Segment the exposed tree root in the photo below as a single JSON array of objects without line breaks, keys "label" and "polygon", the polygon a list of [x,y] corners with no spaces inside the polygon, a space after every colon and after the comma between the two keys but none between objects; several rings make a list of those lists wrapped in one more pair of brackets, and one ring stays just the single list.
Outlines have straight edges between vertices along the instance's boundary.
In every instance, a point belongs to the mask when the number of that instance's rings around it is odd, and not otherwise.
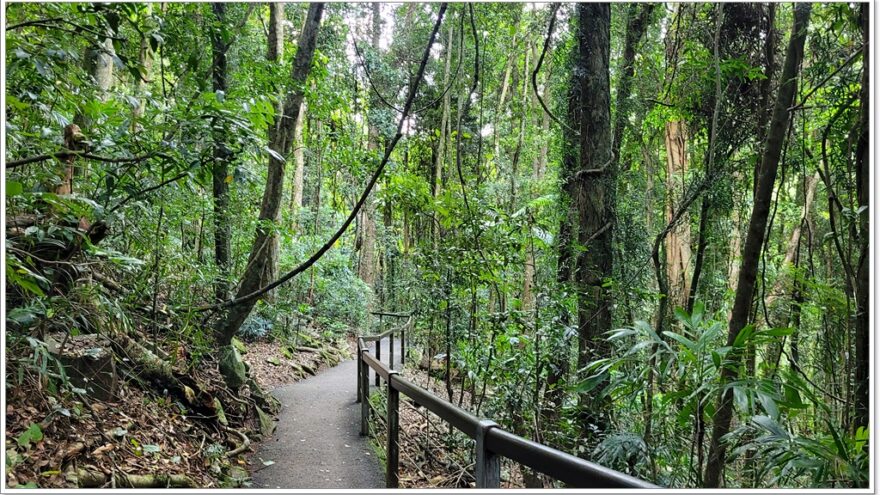
[{"label": "exposed tree root", "polygon": [[97,471],[78,469],[73,476],[72,480],[81,488],[100,488],[110,483],[119,488],[196,488],[195,483],[185,475],[147,474],[136,474],[114,473],[112,477]]}]

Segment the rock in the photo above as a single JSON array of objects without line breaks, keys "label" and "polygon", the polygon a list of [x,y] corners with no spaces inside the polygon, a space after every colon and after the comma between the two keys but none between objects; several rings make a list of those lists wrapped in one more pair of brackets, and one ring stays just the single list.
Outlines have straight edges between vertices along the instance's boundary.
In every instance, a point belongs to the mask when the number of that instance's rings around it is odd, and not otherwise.
[{"label": "rock", "polygon": [[219,367],[220,373],[224,378],[225,382],[233,391],[237,390],[246,383],[246,371],[244,363],[237,349],[231,345],[227,345],[220,348]]},{"label": "rock", "polygon": [[225,426],[228,426],[228,421],[225,415],[222,405],[218,399],[214,397],[213,402],[213,406],[216,412],[219,423]]},{"label": "rock", "polygon": [[228,477],[231,487],[237,488],[242,487],[249,478],[250,477],[248,471],[244,468],[240,466],[235,465],[231,465],[229,469]]},{"label": "rock", "polygon": [[66,376],[75,387],[85,390],[89,397],[102,401],[111,401],[115,398],[118,387],[118,377],[116,372],[114,356],[111,347],[112,343],[105,338],[96,334],[86,334],[74,336],[68,336],[61,334],[55,334],[47,337],[46,342],[49,353],[56,357],[64,369]]},{"label": "rock", "polygon": [[252,397],[256,400],[258,405],[261,405],[274,414],[280,411],[281,405],[279,401],[271,395],[264,392],[257,382],[252,378],[248,376],[247,383]]},{"label": "rock", "polygon": [[[445,377],[447,358],[446,353],[439,353],[429,360],[427,355],[423,355],[419,363],[419,368],[427,371],[432,375]],[[453,361],[451,368],[451,375],[452,379],[456,379],[459,375],[459,371],[455,366]]]},{"label": "rock", "polygon": [[276,423],[274,422],[273,418],[263,411],[259,406],[255,406],[258,415],[260,428],[260,433],[265,437],[271,436],[274,431],[276,427]]},{"label": "rock", "polygon": [[282,364],[277,356],[272,356],[268,358],[267,357],[266,362],[275,366],[279,366]]},{"label": "rock", "polygon": [[243,355],[247,353],[247,346],[241,341],[236,337],[233,337],[231,342],[238,352]]}]

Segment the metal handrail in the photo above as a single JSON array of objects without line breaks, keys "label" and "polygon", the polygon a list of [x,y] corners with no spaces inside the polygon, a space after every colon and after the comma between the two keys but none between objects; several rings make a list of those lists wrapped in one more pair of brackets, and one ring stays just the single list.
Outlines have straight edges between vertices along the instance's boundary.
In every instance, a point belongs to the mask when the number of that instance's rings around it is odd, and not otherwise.
[{"label": "metal handrail", "polygon": [[[369,407],[369,369],[373,369],[378,383],[380,378],[388,382],[388,418],[387,422],[388,434],[386,458],[386,487],[397,488],[399,484],[398,474],[399,394],[403,393],[417,404],[429,410],[464,434],[476,441],[476,488],[500,488],[500,457],[505,457],[565,483],[574,488],[661,488],[655,485],[519,436],[502,429],[493,421],[479,418],[400,376],[398,371],[394,370],[380,360],[380,356],[373,356],[364,344],[368,338],[358,337],[358,396],[361,403],[361,436],[368,435]],[[413,321],[409,320],[394,332],[403,329]]]}]

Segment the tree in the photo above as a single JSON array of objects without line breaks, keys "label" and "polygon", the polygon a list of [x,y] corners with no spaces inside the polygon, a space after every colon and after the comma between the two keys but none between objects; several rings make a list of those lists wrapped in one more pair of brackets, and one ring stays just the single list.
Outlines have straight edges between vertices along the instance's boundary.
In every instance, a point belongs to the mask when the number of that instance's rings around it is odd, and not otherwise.
[{"label": "tree", "polygon": [[[299,40],[297,52],[292,64],[291,78],[294,90],[284,98],[283,117],[276,119],[276,130],[270,145],[271,153],[268,176],[261,206],[259,219],[260,223],[257,229],[248,264],[238,291],[237,298],[248,295],[260,289],[268,257],[266,246],[273,234],[274,224],[278,221],[283,191],[283,178],[286,158],[290,150],[294,135],[294,127],[305,96],[305,86],[313,61],[319,27],[324,3],[312,3],[309,8],[304,27]],[[226,316],[217,325],[218,342],[222,345],[229,345],[233,336],[250,313],[256,303],[256,298],[251,298],[230,307]]]},{"label": "tree", "polygon": [[[611,330],[611,291],[607,285],[612,274],[613,254],[614,195],[616,171],[613,167],[611,133],[609,68],[610,44],[610,5],[606,3],[577,4],[575,11],[575,47],[573,52],[571,84],[569,94],[568,120],[570,127],[565,134],[566,150],[564,156],[565,168],[575,173],[566,180],[577,214],[576,233],[577,251],[574,274],[575,286],[578,298],[578,368],[584,368],[587,363],[606,355],[608,348],[604,341],[604,333]],[[586,432],[589,424],[601,425],[607,423],[595,398],[583,393],[578,401]]]},{"label": "tree", "polygon": [[[794,9],[794,22],[782,72],[781,81],[761,160],[759,181],[742,255],[742,260],[734,303],[728,329],[727,345],[733,347],[738,335],[747,326],[753,297],[761,251],[765,238],[765,231],[782,148],[797,84],[797,76],[802,59],[811,9],[811,4],[797,4]],[[726,455],[726,446],[722,438],[729,432],[733,414],[733,389],[722,387],[715,415],[704,479],[705,486],[712,488],[720,486]],[[741,358],[742,348],[734,348],[721,372],[720,383],[725,384],[735,380]]]},{"label": "tree", "polygon": [[871,334],[869,313],[870,293],[870,282],[869,278],[870,264],[869,239],[870,169],[869,136],[870,120],[869,41],[869,6],[863,3],[860,7],[860,24],[863,42],[862,65],[863,63],[860,93],[860,108],[856,154],[856,181],[858,206],[859,250],[857,270],[857,280],[855,352],[855,380],[856,384],[855,405],[856,415],[853,428],[867,427],[869,423],[869,359]]},{"label": "tree", "polygon": [[[217,301],[227,300],[229,293],[229,280],[231,241],[231,219],[228,211],[229,201],[229,184],[231,180],[229,173],[229,162],[232,154],[224,141],[225,135],[220,119],[216,117],[212,119],[213,158],[212,171],[214,218],[214,257],[218,272],[215,282],[215,297]],[[217,25],[211,29],[212,57],[212,89],[216,95],[224,95],[227,91],[227,52],[229,47],[226,15],[227,3],[211,3],[213,12]]]}]

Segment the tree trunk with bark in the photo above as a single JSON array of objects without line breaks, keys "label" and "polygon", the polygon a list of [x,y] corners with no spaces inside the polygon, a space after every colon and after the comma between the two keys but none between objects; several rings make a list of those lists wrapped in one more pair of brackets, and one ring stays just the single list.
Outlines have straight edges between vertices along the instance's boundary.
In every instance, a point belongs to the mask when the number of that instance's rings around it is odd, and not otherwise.
[{"label": "tree trunk with bark", "polygon": [[[376,222],[375,218],[376,214],[375,202],[371,194],[362,210],[359,221],[362,235],[358,267],[358,275],[368,286],[375,289],[378,267]],[[379,132],[376,121],[378,117],[377,111],[380,104],[379,99],[373,94],[370,102],[371,110],[368,120],[368,141],[367,146],[369,150],[374,151],[379,148]],[[381,32],[381,12],[379,3],[371,3],[372,17],[372,50],[378,54]]]},{"label": "tree trunk with bark", "polygon": [[[656,4],[650,3],[631,3],[628,8],[627,28],[624,47],[624,51],[620,77],[618,82],[612,147],[613,153],[613,159],[616,165],[620,163],[620,152],[626,127],[630,114],[630,98],[635,65],[636,48],[647,29],[648,24]],[[628,165],[624,167],[628,169]]]},{"label": "tree trunk with bark", "polygon": [[[578,134],[566,129],[565,141],[568,146],[563,159],[568,163],[567,169],[576,171],[572,185],[572,195],[577,214],[576,240],[579,246],[575,267],[575,286],[578,297],[578,368],[582,369],[589,362],[607,355],[608,347],[604,334],[611,329],[611,292],[605,283],[612,275],[613,259],[612,238],[614,215],[615,170],[612,164],[609,67],[610,45],[610,5],[606,3],[577,4],[575,27],[576,44],[573,56],[568,116],[569,124]],[[594,426],[602,431],[608,420],[604,405],[592,394],[586,393],[578,397],[584,431],[591,431]]]},{"label": "tree trunk with bark", "polygon": [[[447,129],[449,120],[450,102],[450,92],[447,91],[442,100],[442,105],[439,134],[437,144],[432,170],[431,177],[432,196],[436,199],[440,195],[441,181],[441,176],[446,154]],[[454,23],[450,23],[448,30],[448,40],[446,44],[446,51],[444,73],[442,87],[447,88],[449,84],[452,56],[453,58]],[[439,224],[436,218],[432,225],[432,237],[435,250],[438,244],[440,235]]]},{"label": "tree trunk with bark", "polygon": [[[283,193],[283,179],[285,162],[282,158],[287,158],[293,141],[294,128],[304,97],[304,87],[310,71],[314,54],[319,26],[324,4],[320,3],[312,3],[309,8],[304,28],[299,40],[299,45],[292,67],[292,86],[297,89],[292,93],[288,94],[284,101],[283,114],[270,147],[274,152],[270,158],[269,171],[259,217],[260,225],[257,229],[249,261],[236,298],[250,294],[261,288],[262,275],[266,267],[267,259],[265,247],[272,233],[271,227],[266,227],[278,221]],[[217,327],[218,342],[222,345],[227,345],[250,313],[257,300],[252,298],[229,308],[226,318],[220,321]]]},{"label": "tree trunk with bark", "polygon": [[734,304],[729,325],[727,344],[733,348],[728,357],[728,363],[721,371],[721,391],[715,415],[704,479],[704,487],[714,488],[721,487],[727,446],[722,438],[730,431],[734,411],[733,390],[724,386],[736,379],[742,359],[742,349],[733,346],[737,336],[748,323],[758,269],[778,166],[797,84],[797,77],[803,54],[811,8],[811,4],[797,4],[794,8],[794,22],[783,68],[780,86],[762,155],[758,185],[742,255],[742,261]]},{"label": "tree trunk with bark", "polygon": [[[212,173],[214,218],[215,262],[218,272],[215,282],[215,297],[218,302],[229,298],[229,277],[231,249],[231,220],[228,213],[229,195],[229,185],[232,177],[229,173],[229,161],[232,155],[224,141],[225,133],[218,118],[212,119],[213,158]],[[212,88],[215,93],[225,93],[227,89],[227,53],[228,47],[221,30],[225,29],[227,3],[212,3],[212,10],[219,26],[211,30],[212,54]]]},{"label": "tree trunk with bark", "polygon": [[869,97],[870,93],[869,66],[869,5],[861,4],[860,21],[864,44],[862,60],[863,66],[860,95],[860,124],[856,155],[856,177],[858,206],[859,257],[857,266],[856,289],[855,359],[856,370],[855,375],[855,413],[854,430],[861,426],[868,428],[869,419],[869,362],[871,329],[869,317],[870,289],[869,211],[870,171],[869,137],[870,115]]},{"label": "tree trunk with bark", "polygon": [[[690,286],[689,271],[691,263],[691,239],[690,222],[686,218],[671,229],[665,239],[666,265],[669,303],[672,308],[686,307]],[[671,221],[677,206],[681,202],[685,192],[685,182],[689,164],[687,148],[687,131],[683,121],[666,122],[667,182],[667,191],[665,207],[667,224]],[[661,313],[660,318],[666,318]]]},{"label": "tree trunk with bark", "polygon": [[[270,11],[269,29],[267,41],[267,58],[269,62],[279,63],[283,55],[284,38],[283,33],[284,11],[284,4],[279,2],[269,3]],[[261,276],[260,285],[264,286],[274,281],[278,274],[279,244],[279,236],[272,231],[265,243],[265,251],[266,261]],[[283,113],[283,99],[280,94],[275,109],[275,121],[268,127],[267,134],[270,146],[276,142],[282,121]],[[266,295],[267,300],[274,300],[274,290]],[[269,179],[272,174],[271,170],[273,157],[269,158]],[[301,122],[298,118],[297,123]]]}]

